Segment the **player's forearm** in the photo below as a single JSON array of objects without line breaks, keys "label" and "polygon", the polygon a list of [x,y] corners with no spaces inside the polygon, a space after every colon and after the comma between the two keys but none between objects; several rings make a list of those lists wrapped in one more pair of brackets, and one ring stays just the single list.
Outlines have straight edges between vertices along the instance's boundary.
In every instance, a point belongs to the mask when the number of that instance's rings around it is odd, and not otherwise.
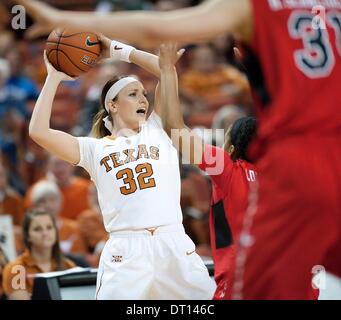
[{"label": "player's forearm", "polygon": [[156,24],[149,22],[150,15],[156,19],[156,23],[162,23],[157,13],[137,12],[132,11],[128,12],[119,12],[107,14],[88,12],[58,11],[58,21],[56,24],[59,26],[63,26],[67,28],[73,28],[77,30],[91,30],[98,33],[102,33],[107,36],[114,39],[122,40],[141,45],[153,45],[158,46],[158,41],[152,40],[153,29]]},{"label": "player's forearm", "polygon": [[162,42],[168,41],[175,42],[193,42],[210,39],[226,33],[234,33],[238,31],[245,14],[244,15],[245,0],[240,5],[239,1],[215,0],[211,0],[197,6],[165,12],[145,11],[116,12],[108,14],[100,14],[65,11],[59,13],[58,25],[66,27],[76,27],[83,30],[93,30],[104,34],[115,39],[120,39],[139,44],[149,44],[158,45]]},{"label": "player's forearm", "polygon": [[48,132],[50,128],[50,120],[53,101],[59,84],[60,80],[49,75],[46,79],[44,86],[40,94],[33,111],[29,126],[29,134],[31,138],[37,142],[40,138],[45,136]]},{"label": "player's forearm", "polygon": [[153,54],[145,52],[146,51],[136,50],[138,49],[131,51],[130,57],[130,61],[135,64],[139,66],[150,73],[154,75],[158,78],[160,78],[159,57]]},{"label": "player's forearm", "polygon": [[178,95],[177,78],[176,70],[174,66],[169,66],[161,68],[161,101],[162,117],[163,126],[168,134],[173,129],[181,129],[185,128],[185,126],[181,109],[179,97]]}]

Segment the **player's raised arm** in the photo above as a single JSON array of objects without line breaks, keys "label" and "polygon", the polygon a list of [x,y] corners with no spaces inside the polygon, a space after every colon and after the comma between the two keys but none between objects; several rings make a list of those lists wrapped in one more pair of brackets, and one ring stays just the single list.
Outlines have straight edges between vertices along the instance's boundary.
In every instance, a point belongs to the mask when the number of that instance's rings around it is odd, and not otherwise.
[{"label": "player's raised arm", "polygon": [[185,125],[179,99],[178,90],[178,82],[175,64],[177,60],[177,49],[175,44],[163,44],[160,48],[160,60],[161,78],[160,85],[161,97],[160,102],[162,111],[161,116],[164,128],[172,140],[173,144],[182,155],[184,159],[193,164],[200,164],[203,152],[204,144],[201,138],[194,133]]},{"label": "player's raised arm", "polygon": [[50,123],[51,111],[53,102],[57,88],[61,81],[66,80],[71,80],[73,79],[61,72],[56,71],[48,61],[45,52],[44,57],[48,73],[45,83],[34,108],[29,127],[29,135],[35,142],[48,151],[64,160],[76,165],[79,161],[80,157],[78,140],[73,136],[61,131],[50,129]]},{"label": "player's raised arm", "polygon": [[[110,57],[114,58],[121,61],[132,63],[140,67],[148,72],[152,74],[159,79],[161,75],[160,71],[159,60],[159,56],[147,52],[142,50],[137,49],[132,46],[123,43],[115,40],[110,39],[101,34],[99,38],[104,49],[110,51]],[[156,113],[160,114],[160,94],[159,83],[155,89],[154,110]],[[183,48],[177,52],[177,61],[183,54],[185,50]]]},{"label": "player's raised arm", "polygon": [[226,33],[230,33],[244,40],[248,41],[251,37],[252,29],[251,9],[250,0],[208,0],[197,6],[166,12],[145,12],[141,11],[119,12],[104,14],[95,14],[91,12],[84,12],[62,11],[53,8],[39,1],[33,0],[12,0],[25,6],[36,22],[29,32],[32,37],[49,33],[54,27],[68,27],[77,28],[83,30],[92,30],[100,33],[104,33],[113,38],[126,40],[134,43],[145,44],[158,44],[164,41],[174,41],[193,42],[213,38]]}]

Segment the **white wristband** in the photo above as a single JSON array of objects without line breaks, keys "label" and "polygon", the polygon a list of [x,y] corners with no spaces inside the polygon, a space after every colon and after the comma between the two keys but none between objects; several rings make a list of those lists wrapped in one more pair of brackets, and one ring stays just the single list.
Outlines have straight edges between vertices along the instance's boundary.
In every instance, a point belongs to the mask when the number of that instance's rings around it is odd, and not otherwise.
[{"label": "white wristband", "polygon": [[111,43],[110,48],[110,56],[113,58],[115,58],[121,61],[124,61],[129,63],[131,62],[129,58],[131,52],[136,49],[133,46],[127,45],[123,43],[113,40]]}]

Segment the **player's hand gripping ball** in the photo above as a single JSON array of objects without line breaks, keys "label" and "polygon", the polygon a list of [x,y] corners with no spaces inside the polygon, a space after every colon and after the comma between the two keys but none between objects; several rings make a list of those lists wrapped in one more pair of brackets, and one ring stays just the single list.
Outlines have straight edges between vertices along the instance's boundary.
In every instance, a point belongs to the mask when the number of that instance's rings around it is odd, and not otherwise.
[{"label": "player's hand gripping ball", "polygon": [[46,54],[49,61],[55,69],[64,73],[74,78],[85,72],[89,71],[92,67],[96,65],[99,59],[101,52],[101,44],[97,35],[90,32],[76,32],[69,30],[57,29],[52,31],[47,40],[46,47]]}]

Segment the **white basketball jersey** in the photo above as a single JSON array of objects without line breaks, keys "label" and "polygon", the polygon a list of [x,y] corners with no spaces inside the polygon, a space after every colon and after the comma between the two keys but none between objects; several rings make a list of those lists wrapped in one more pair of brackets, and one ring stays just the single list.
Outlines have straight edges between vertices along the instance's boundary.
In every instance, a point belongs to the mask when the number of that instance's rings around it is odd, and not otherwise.
[{"label": "white basketball jersey", "polygon": [[162,128],[161,119],[153,112],[138,134],[128,137],[119,137],[112,139],[107,137],[100,139],[82,137],[78,139],[80,147],[80,161],[78,165],[86,169],[89,173],[97,188],[99,202],[103,216],[105,227],[108,232],[149,228],[166,225],[182,223],[182,215],[180,203],[181,184],[177,152],[168,136]]}]

